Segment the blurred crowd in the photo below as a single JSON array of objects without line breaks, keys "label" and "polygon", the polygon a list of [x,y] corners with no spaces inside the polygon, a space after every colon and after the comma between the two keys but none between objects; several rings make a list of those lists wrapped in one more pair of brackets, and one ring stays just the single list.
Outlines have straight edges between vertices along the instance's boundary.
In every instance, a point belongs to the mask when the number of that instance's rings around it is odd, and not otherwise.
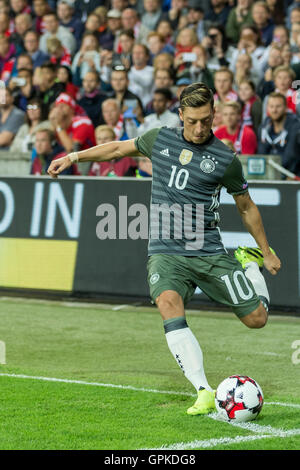
[{"label": "blurred crowd", "polygon": [[[155,127],[167,126],[181,126],[178,111],[180,94],[185,87],[194,82],[203,82],[213,89],[215,98],[215,114],[213,129],[215,135],[239,154],[266,154],[279,155],[284,167],[300,176],[300,103],[297,90],[300,84],[300,1],[286,0],[269,0],[263,1],[241,0],[0,0],[0,150],[17,153],[30,152],[32,160],[31,174],[45,174],[52,159],[105,142],[133,138]],[[129,158],[93,164],[84,173],[93,176],[122,176],[143,177],[152,176],[151,163],[147,158],[134,159]],[[77,175],[82,173],[76,164],[67,173]]]}]

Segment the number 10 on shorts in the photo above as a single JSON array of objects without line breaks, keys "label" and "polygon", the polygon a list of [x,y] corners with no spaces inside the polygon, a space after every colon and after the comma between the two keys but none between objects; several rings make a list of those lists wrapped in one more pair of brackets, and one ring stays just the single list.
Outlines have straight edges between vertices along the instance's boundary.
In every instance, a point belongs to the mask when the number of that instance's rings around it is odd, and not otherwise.
[{"label": "number 10 on shorts", "polygon": [[242,300],[249,300],[253,297],[254,293],[252,289],[248,283],[247,279],[242,271],[235,271],[233,275],[232,282],[230,278],[227,274],[220,277],[224,281],[232,301],[235,304],[240,304],[238,297]]}]

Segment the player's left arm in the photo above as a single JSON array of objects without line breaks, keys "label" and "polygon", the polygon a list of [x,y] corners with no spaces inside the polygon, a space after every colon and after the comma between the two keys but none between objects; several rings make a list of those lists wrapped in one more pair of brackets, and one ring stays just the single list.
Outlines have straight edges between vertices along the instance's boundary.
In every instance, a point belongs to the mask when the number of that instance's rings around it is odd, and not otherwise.
[{"label": "player's left arm", "polygon": [[260,212],[256,205],[249,195],[248,191],[244,192],[245,193],[233,195],[236,205],[245,226],[248,231],[253,237],[260,248],[261,248],[264,259],[264,265],[269,272],[274,275],[278,272],[281,266],[280,259],[275,254],[271,252],[266,235],[263,224]]}]

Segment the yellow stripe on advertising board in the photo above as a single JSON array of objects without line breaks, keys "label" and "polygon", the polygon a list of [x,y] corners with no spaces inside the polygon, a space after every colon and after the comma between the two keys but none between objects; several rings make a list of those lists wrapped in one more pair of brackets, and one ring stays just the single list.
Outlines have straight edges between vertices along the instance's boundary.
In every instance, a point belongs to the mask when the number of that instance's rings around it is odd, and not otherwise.
[{"label": "yellow stripe on advertising board", "polygon": [[73,241],[52,240],[38,239],[10,238],[0,238],[0,286],[4,287],[68,291],[72,291],[75,271],[76,260],[78,241]]}]

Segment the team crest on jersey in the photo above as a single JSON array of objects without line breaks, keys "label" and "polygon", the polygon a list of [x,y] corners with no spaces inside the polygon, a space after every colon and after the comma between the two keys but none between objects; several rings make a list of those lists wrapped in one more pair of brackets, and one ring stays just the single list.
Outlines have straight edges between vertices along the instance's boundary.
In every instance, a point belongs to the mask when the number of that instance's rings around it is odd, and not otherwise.
[{"label": "team crest on jersey", "polygon": [[150,284],[153,285],[158,282],[159,278],[160,280],[160,275],[157,273],[155,273],[151,275],[150,280]]},{"label": "team crest on jersey", "polygon": [[212,173],[216,168],[216,166],[218,163],[215,159],[214,157],[206,156],[202,156],[202,160],[200,164],[200,169],[205,173]]},{"label": "team crest on jersey", "polygon": [[183,149],[180,154],[179,159],[179,160],[182,165],[186,165],[189,164],[192,158],[193,154],[193,152],[189,150],[185,149]]}]

